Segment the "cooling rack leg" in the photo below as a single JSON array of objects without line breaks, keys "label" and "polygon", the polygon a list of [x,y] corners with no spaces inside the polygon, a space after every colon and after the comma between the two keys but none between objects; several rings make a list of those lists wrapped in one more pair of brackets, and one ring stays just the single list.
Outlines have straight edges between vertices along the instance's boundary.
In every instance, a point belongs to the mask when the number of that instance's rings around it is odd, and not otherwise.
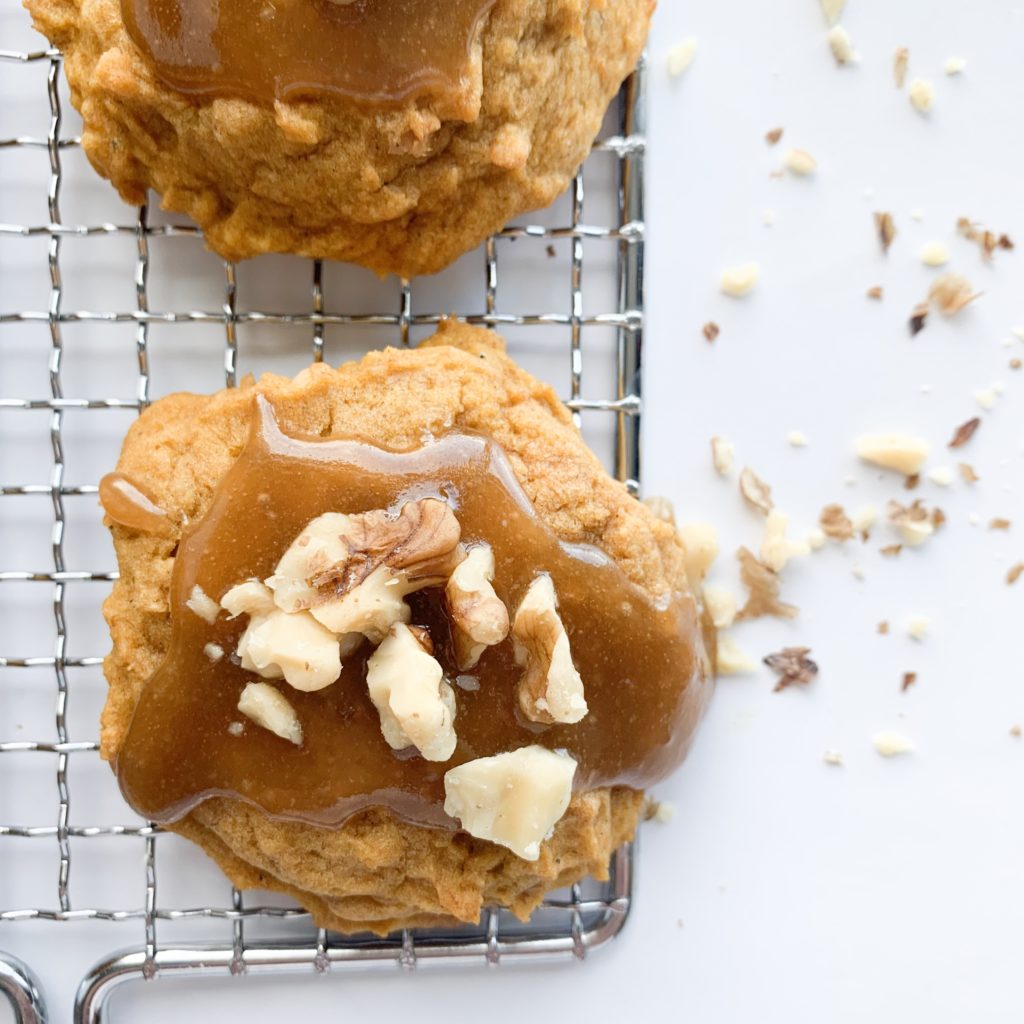
[{"label": "cooling rack leg", "polygon": [[26,964],[14,957],[0,952],[0,993],[7,999],[11,1006],[18,1024],[46,1024],[47,1015],[41,989],[35,976]]}]

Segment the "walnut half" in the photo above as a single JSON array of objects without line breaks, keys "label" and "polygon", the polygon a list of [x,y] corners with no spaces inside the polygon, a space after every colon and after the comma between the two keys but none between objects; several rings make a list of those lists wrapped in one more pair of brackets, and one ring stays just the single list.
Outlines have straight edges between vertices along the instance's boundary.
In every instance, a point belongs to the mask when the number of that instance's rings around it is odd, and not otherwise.
[{"label": "walnut half", "polygon": [[462,670],[476,666],[486,647],[498,644],[507,637],[509,630],[509,615],[504,603],[498,598],[492,585],[495,571],[495,561],[493,551],[488,543],[471,547],[466,557],[454,570],[446,586],[446,594],[452,625],[452,634],[457,663]]},{"label": "walnut half", "polygon": [[517,609],[512,625],[516,662],[525,668],[518,690],[519,704],[524,715],[532,721],[548,724],[555,723],[572,724],[580,721],[588,712],[581,678],[572,661],[569,640],[557,610],[557,599],[550,575],[539,575],[534,579]]}]

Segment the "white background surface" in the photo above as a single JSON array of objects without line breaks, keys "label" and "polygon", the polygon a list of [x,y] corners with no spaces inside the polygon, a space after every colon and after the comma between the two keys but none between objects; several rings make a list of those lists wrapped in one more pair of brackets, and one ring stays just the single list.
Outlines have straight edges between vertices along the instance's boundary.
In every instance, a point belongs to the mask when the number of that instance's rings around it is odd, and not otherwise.
[{"label": "white background surface", "polygon": [[[663,0],[652,38],[647,274],[646,489],[672,497],[682,518],[711,518],[719,524],[725,553],[715,578],[732,583],[732,549],[758,543],[760,523],[709,465],[707,438],[720,433],[737,443],[738,464],[754,466],[801,531],[812,526],[821,507],[907,500],[896,478],[855,464],[850,443],[863,430],[906,429],[933,441],[933,465],[970,461],[983,479],[975,487],[923,485],[916,495],[942,506],[950,522],[925,548],[885,561],[877,548],[896,539],[881,525],[868,543],[829,548],[786,572],[784,594],[802,609],[796,623],[756,622],[736,634],[754,656],[794,643],[810,645],[823,671],[813,687],[774,694],[768,673],[723,680],[690,761],[658,794],[677,808],[674,821],[644,831],[635,908],[623,937],[586,964],[561,967],[146,986],[127,989],[113,1002],[114,1020],[280,1020],[284,1015],[437,1022],[472,1011],[494,1022],[668,1017],[703,1024],[884,1021],[1009,1022],[1023,1019],[1022,744],[1008,729],[1024,718],[1020,645],[1024,584],[1005,586],[1005,569],[1024,556],[1022,373],[1006,368],[1024,344],[1001,344],[1024,319],[1020,253],[999,253],[991,267],[952,228],[964,214],[1024,242],[1021,34],[1024,9],[994,0],[965,4],[910,0],[891,5],[851,0],[845,22],[864,58],[857,68],[835,68],[816,0],[778,0],[770,4]],[[22,954],[44,974],[57,1019],[65,1019],[69,977],[102,952],[140,940],[138,924],[95,926],[85,953],[54,925],[0,925],[0,946]],[[936,317],[912,340],[905,320],[935,274],[916,259],[921,243],[946,241],[955,268],[986,294],[955,321]],[[911,48],[911,75],[934,80],[938,97],[931,117],[920,117],[892,84],[891,56],[899,44]],[[715,281],[721,268],[750,260],[763,264],[759,289],[743,302],[720,297]],[[809,149],[821,163],[814,179],[771,178],[789,144]],[[664,69],[668,46],[689,34],[700,40],[696,61],[683,80],[669,81]],[[913,737],[916,755],[886,762],[871,749],[871,735],[886,727]],[[873,210],[892,210],[900,232],[887,259],[881,255],[870,220]],[[956,425],[978,413],[984,426],[960,456],[943,448]],[[20,259],[8,240],[0,252],[1,282],[24,292]],[[2,865],[3,906],[30,904],[16,895],[21,862]],[[1003,380],[1007,393],[992,412],[980,413],[971,392]],[[918,645],[904,634],[908,615],[930,615],[933,631]],[[1018,520],[1008,534],[970,525],[969,514]],[[110,869],[90,846],[75,864],[81,875]],[[952,54],[969,59],[965,75],[947,79],[941,65]],[[79,801],[107,783],[98,773],[75,788]],[[790,429],[804,430],[812,444],[797,451],[785,442]],[[786,136],[775,150],[764,144],[764,132],[780,125]],[[708,319],[723,329],[713,347],[699,333]],[[822,763],[825,748],[843,751],[844,768]],[[97,697],[80,702],[81,722],[96,712]],[[903,695],[899,677],[910,669],[919,681]],[[881,304],[863,297],[875,283],[886,288]],[[18,203],[17,184],[3,178],[9,202]],[[774,228],[761,224],[766,206],[778,212]],[[198,387],[218,386],[215,363]],[[19,17],[4,0],[4,28]],[[892,623],[891,636],[876,635],[879,619]],[[12,122],[0,136],[31,130]],[[53,818],[42,796],[40,820]]]}]

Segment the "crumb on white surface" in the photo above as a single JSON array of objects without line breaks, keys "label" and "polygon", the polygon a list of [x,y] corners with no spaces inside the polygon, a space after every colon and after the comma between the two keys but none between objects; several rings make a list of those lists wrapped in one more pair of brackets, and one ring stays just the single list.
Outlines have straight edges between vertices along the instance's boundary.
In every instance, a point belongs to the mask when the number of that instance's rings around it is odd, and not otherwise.
[{"label": "crumb on white surface", "polygon": [[787,433],[787,442],[793,447],[806,447],[810,444],[808,437],[802,431],[794,430]]},{"label": "crumb on white surface", "polygon": [[922,79],[914,79],[910,85],[908,96],[911,104],[919,113],[926,114],[933,110],[935,97],[934,86],[930,81]]},{"label": "crumb on white surface", "polygon": [[898,89],[902,89],[905,83],[909,62],[909,50],[905,47],[900,47],[894,52],[893,63],[893,73],[895,85]]},{"label": "crumb on white surface", "polygon": [[809,548],[813,551],[819,550],[824,547],[827,539],[824,531],[819,528],[814,528],[807,534],[806,541]]},{"label": "crumb on white surface", "polygon": [[904,735],[895,731],[879,731],[872,738],[872,743],[875,749],[881,756],[889,758],[910,753],[915,750],[914,742]]},{"label": "crumb on white surface", "polygon": [[822,10],[827,22],[830,26],[836,24],[841,16],[846,4],[846,0],[819,0]]},{"label": "crumb on white surface", "polygon": [[990,388],[974,389],[973,396],[978,405],[984,410],[989,411],[996,405],[998,399],[998,395],[994,389]]},{"label": "crumb on white surface", "polygon": [[669,76],[674,78],[680,76],[686,72],[692,64],[695,57],[697,46],[697,40],[693,37],[687,37],[670,48],[667,57],[667,67]]},{"label": "crumb on white surface", "polygon": [[776,211],[771,208],[765,208],[762,214],[762,223],[767,227],[775,226],[776,221]]},{"label": "crumb on white surface", "polygon": [[851,523],[855,531],[860,534],[864,535],[873,527],[877,520],[878,514],[877,508],[873,505],[864,505],[857,508],[851,517]]},{"label": "crumb on white surface", "polygon": [[859,58],[849,33],[842,24],[835,24],[826,35],[829,47],[837,65],[842,66],[858,62]]},{"label": "crumb on white surface", "polygon": [[920,256],[921,260],[926,266],[937,267],[945,265],[949,262],[949,252],[947,247],[942,242],[936,241],[930,241],[923,246],[920,251]]},{"label": "crumb on white surface", "polygon": [[825,764],[832,766],[843,766],[844,760],[842,753],[839,750],[827,749],[823,755],[823,760]]},{"label": "crumb on white surface", "polygon": [[742,297],[750,293],[758,283],[760,272],[760,265],[756,262],[748,262],[724,270],[720,277],[720,288],[723,293],[731,297]]},{"label": "crumb on white surface", "polygon": [[907,632],[910,637],[918,642],[923,641],[929,630],[931,625],[931,619],[927,616],[920,614],[916,614],[911,616],[907,621]]},{"label": "crumb on white surface", "polygon": [[958,75],[964,72],[967,66],[967,62],[965,58],[956,56],[950,56],[945,62],[943,66],[944,73],[949,76],[953,76]]},{"label": "crumb on white surface", "polygon": [[880,467],[897,471],[909,476],[918,472],[930,454],[930,446],[926,439],[904,434],[892,433],[888,434],[864,434],[855,440],[855,453],[864,461]]},{"label": "crumb on white surface", "polygon": [[910,210],[909,215],[911,219],[917,222],[923,222],[925,218],[925,214],[922,208],[914,208]]},{"label": "crumb on white surface", "polygon": [[719,675],[725,675],[748,674],[756,671],[758,667],[757,661],[739,647],[733,638],[726,634],[720,634],[718,638],[717,651],[717,670]]},{"label": "crumb on white surface", "polygon": [[736,593],[730,589],[721,585],[707,584],[703,589],[703,601],[712,622],[716,629],[724,629],[730,627],[735,620],[738,609],[738,598]]},{"label": "crumb on white surface", "polygon": [[735,453],[735,446],[733,442],[718,436],[713,436],[710,442],[712,461],[715,471],[722,476],[728,476],[732,471]]},{"label": "crumb on white surface", "polygon": [[927,475],[929,480],[939,486],[946,487],[951,485],[955,479],[955,475],[951,467],[945,466],[937,466],[930,470]]}]

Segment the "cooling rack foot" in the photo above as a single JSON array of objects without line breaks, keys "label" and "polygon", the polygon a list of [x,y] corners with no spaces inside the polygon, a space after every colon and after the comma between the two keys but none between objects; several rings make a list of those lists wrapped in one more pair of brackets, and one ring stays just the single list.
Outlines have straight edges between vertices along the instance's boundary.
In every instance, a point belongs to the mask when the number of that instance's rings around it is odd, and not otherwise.
[{"label": "cooling rack foot", "polygon": [[45,1004],[39,983],[34,974],[22,961],[8,954],[0,952],[0,992],[8,1001],[12,1007],[17,1024],[46,1024],[47,1018]]}]

